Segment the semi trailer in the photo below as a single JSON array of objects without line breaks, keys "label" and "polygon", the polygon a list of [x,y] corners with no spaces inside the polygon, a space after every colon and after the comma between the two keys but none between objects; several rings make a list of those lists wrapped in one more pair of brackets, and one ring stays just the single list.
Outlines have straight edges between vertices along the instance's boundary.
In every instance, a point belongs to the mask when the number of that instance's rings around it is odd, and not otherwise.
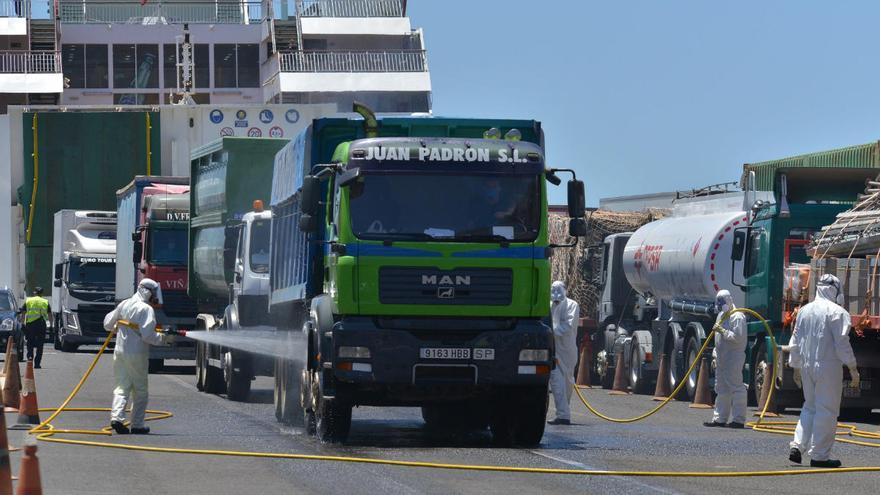
[{"label": "semi trailer", "polygon": [[[115,298],[117,302],[130,298],[142,278],[153,279],[161,285],[163,296],[163,303],[156,311],[157,324],[171,330],[192,330],[195,326],[197,310],[195,303],[187,294],[187,238],[189,214],[189,177],[136,176],[130,183],[116,192],[117,204],[117,244],[118,260],[116,265]],[[150,346],[149,366],[151,372],[160,371],[166,359],[186,360],[195,358],[195,342],[179,336],[171,343],[161,346]]]},{"label": "semi trailer", "polygon": [[[549,253],[546,181],[561,183],[554,170],[545,168],[542,127],[536,121],[388,118],[377,120],[362,107],[363,119],[319,119],[277,155],[273,179],[269,310],[273,318],[303,332],[307,343],[300,355],[276,359],[276,414],[281,421],[300,421],[323,440],[344,441],[350,428],[353,406],[419,406],[428,426],[444,427],[456,424],[490,429],[498,443],[535,446],[543,436],[550,374],[554,361],[553,337],[549,328]],[[572,236],[583,235],[583,183],[573,179],[568,183]]]},{"label": "semi trailer", "polygon": [[67,352],[74,352],[81,345],[102,343],[108,334],[103,326],[103,317],[114,308],[114,288],[116,257],[116,234],[117,214],[112,211],[60,210],[54,216],[53,258],[54,274],[51,303],[55,325],[53,332],[54,348]]}]

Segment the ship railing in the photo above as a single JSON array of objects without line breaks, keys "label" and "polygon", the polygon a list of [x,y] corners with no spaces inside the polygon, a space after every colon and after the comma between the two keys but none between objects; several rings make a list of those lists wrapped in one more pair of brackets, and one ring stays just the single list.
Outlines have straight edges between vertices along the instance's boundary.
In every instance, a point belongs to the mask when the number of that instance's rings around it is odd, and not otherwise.
[{"label": "ship railing", "polygon": [[426,52],[422,50],[385,50],[383,51],[318,51],[284,52],[280,53],[281,65],[281,72],[427,72]]},{"label": "ship railing", "polygon": [[298,7],[300,16],[305,17],[401,17],[405,14],[402,0],[300,0]]},{"label": "ship railing", "polygon": [[9,74],[48,73],[59,73],[61,65],[60,62],[60,55],[58,52],[44,51],[0,51],[0,73]]},{"label": "ship railing", "polygon": [[267,18],[268,10],[262,1],[213,1],[173,2],[149,1],[142,5],[140,1],[87,1],[60,1],[60,16],[62,24],[179,24],[183,23],[204,24],[258,24]]}]

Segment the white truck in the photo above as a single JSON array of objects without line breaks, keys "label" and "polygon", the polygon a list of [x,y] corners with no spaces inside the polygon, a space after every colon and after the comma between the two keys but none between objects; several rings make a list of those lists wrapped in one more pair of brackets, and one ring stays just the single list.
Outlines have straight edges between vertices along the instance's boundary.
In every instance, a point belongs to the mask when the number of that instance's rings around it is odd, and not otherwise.
[{"label": "white truck", "polygon": [[80,345],[101,344],[108,334],[103,327],[103,318],[114,306],[116,251],[116,233],[117,213],[109,211],[59,210],[54,216],[53,256],[54,276],[51,303],[55,321],[53,336],[55,348],[67,352],[74,352]]}]

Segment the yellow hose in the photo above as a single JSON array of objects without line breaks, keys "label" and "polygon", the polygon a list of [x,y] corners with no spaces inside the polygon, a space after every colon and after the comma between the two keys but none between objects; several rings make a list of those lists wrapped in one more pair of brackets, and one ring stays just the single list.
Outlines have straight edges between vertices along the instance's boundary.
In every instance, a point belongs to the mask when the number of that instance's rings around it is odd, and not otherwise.
[{"label": "yellow hose", "polygon": [[[69,408],[69,404],[78,393],[94,369],[113,336],[112,331],[74,389],[58,408],[45,408],[40,411],[53,412],[47,419],[30,431],[39,441],[71,445],[98,447],[143,452],[278,459],[339,462],[394,466],[399,467],[494,472],[591,476],[667,477],[716,478],[791,476],[815,474],[835,474],[865,472],[880,472],[880,466],[773,470],[723,472],[709,471],[649,471],[549,468],[428,462],[346,456],[300,454],[160,447],[54,437],[60,434],[100,435],[105,436],[113,435],[108,428],[97,430],[55,429],[50,423],[64,411],[81,412],[109,412],[109,408]],[[172,417],[172,412],[148,410],[147,421],[155,421]]]},{"label": "yellow hose", "polygon": [[38,186],[39,167],[38,132],[38,114],[34,113],[32,121],[33,143],[33,151],[32,155],[33,159],[33,170],[32,193],[29,207],[28,222],[26,232],[26,242],[30,245],[33,223]]}]

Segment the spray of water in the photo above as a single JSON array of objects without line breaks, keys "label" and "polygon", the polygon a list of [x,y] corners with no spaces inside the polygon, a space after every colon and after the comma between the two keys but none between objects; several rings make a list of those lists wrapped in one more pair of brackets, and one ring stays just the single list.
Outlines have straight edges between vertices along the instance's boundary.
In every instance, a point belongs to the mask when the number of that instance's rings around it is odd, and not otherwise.
[{"label": "spray of water", "polygon": [[304,334],[298,330],[268,330],[264,327],[260,329],[254,329],[210,331],[193,331],[187,332],[187,337],[212,344],[265,356],[294,359],[304,357],[306,350],[306,340]]}]

